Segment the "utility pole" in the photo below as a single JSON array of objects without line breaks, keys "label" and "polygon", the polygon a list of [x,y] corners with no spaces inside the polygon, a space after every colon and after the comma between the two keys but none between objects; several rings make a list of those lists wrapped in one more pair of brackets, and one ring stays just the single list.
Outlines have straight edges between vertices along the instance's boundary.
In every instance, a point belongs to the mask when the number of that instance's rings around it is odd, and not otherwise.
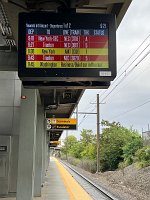
[{"label": "utility pole", "polygon": [[97,132],[96,136],[97,142],[97,173],[100,172],[100,104],[106,104],[104,103],[106,102],[102,103],[102,102],[100,103],[99,98],[99,94],[97,94],[97,102],[95,103],[90,103],[92,104],[96,104],[97,106],[97,112],[93,113],[89,112],[78,112],[78,114],[92,114],[97,115]]},{"label": "utility pole", "polygon": [[100,106],[99,99],[99,94],[97,94],[97,174],[100,170],[100,115],[99,111],[100,113],[100,109],[99,106],[100,108],[99,104]]},{"label": "utility pole", "polygon": [[68,130],[66,130],[66,159],[68,162]]}]

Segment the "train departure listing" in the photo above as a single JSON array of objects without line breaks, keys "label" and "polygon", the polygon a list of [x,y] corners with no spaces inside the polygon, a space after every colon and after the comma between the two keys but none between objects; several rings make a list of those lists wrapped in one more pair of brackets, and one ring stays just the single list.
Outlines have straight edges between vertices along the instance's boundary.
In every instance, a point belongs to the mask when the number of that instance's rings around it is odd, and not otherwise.
[{"label": "train departure listing", "polygon": [[71,23],[53,24],[37,24],[31,23],[33,24],[26,23],[26,68],[109,68],[109,62],[108,55],[109,57],[108,44],[108,23],[101,23],[93,29],[84,29],[80,28],[74,29]]}]

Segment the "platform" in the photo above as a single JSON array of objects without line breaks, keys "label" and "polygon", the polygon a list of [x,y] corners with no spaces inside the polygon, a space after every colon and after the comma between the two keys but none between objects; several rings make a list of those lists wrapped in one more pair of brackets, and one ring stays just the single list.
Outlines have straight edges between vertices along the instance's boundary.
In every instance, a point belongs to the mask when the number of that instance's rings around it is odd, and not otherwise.
[{"label": "platform", "polygon": [[[92,200],[92,199],[87,193],[77,182],[62,165],[57,159],[51,157],[49,167],[45,179],[45,183],[43,188],[42,189],[42,196],[40,197],[34,197],[34,199],[32,200],[81,200],[85,199],[88,200]],[[0,198],[0,200],[16,200],[16,198],[11,198]]]},{"label": "platform", "polygon": [[59,200],[57,199],[64,200],[68,200],[70,199],[66,188],[57,167],[56,162],[53,158],[51,158],[49,167],[45,181],[44,187],[42,189],[42,198],[33,198],[36,200],[51,200],[49,199],[55,200]]}]

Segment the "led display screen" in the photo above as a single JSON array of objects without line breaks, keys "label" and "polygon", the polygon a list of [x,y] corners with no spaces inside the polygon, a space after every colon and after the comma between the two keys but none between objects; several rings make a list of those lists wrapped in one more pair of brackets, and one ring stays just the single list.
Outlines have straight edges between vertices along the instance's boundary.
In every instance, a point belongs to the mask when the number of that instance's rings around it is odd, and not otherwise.
[{"label": "led display screen", "polygon": [[19,18],[19,56],[18,58],[19,62],[18,66],[19,76],[22,80],[28,81],[35,80],[60,81],[72,80],[91,80],[108,81],[113,80],[116,75],[116,53],[115,22],[115,18],[111,15],[89,14],[77,14],[35,13],[20,13]]}]

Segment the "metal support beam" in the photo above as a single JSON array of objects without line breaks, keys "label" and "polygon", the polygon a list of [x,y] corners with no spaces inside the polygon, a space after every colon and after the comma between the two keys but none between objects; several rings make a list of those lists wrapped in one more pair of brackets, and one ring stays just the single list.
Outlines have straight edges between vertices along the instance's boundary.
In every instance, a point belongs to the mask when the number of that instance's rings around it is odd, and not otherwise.
[{"label": "metal support beam", "polygon": [[99,94],[97,94],[97,172],[101,171],[100,170],[100,126],[99,128],[100,124],[100,120],[99,107],[100,106],[99,99]]}]

